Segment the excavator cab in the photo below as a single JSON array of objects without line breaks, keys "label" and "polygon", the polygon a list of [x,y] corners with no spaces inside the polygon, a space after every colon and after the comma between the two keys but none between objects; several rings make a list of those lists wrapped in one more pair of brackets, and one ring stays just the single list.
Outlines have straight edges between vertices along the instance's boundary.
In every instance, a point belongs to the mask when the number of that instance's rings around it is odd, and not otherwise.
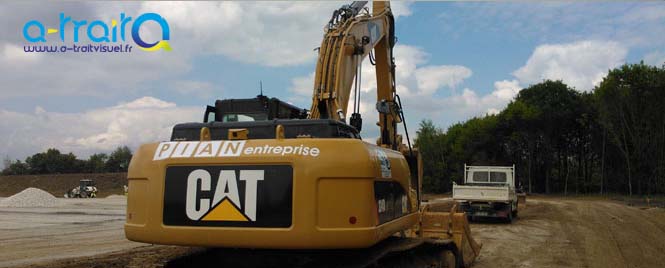
[{"label": "excavator cab", "polygon": [[205,112],[203,122],[236,122],[259,121],[278,119],[303,119],[307,117],[307,110],[295,106],[275,98],[269,98],[263,95],[258,95],[257,97],[248,99],[232,99],[216,100],[215,105],[213,106],[208,105]]},{"label": "excavator cab", "polygon": [[359,131],[349,125],[337,120],[325,119],[291,120],[295,119],[307,119],[307,110],[295,106],[275,98],[271,98],[259,94],[256,98],[240,99],[232,99],[216,100],[215,105],[206,107],[203,123],[195,122],[175,124],[170,141],[195,141],[200,139],[200,131],[204,126],[208,129],[212,140],[229,140],[227,133],[231,130],[238,129],[247,129],[247,139],[270,139],[275,138],[275,127],[282,124],[284,131],[284,138],[291,139],[306,137],[319,138],[342,138],[361,139]]}]

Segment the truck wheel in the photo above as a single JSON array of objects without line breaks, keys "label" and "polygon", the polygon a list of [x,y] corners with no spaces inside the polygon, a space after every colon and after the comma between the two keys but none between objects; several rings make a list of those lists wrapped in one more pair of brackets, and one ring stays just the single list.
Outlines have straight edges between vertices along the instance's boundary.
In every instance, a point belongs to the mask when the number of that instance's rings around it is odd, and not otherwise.
[{"label": "truck wheel", "polygon": [[449,248],[447,249],[446,249],[442,252],[438,263],[435,267],[440,268],[461,268],[463,265],[462,255],[458,252],[456,248]]},{"label": "truck wheel", "polygon": [[513,219],[513,215],[512,210],[509,206],[509,210],[507,214],[506,221],[508,223],[512,223]]}]

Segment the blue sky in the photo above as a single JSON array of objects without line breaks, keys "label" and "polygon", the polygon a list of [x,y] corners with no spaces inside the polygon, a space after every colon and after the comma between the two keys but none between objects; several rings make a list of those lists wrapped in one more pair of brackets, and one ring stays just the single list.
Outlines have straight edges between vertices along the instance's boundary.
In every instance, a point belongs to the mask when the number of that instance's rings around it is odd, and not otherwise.
[{"label": "blue sky", "polygon": [[[200,120],[204,105],[213,103],[216,98],[245,98],[257,95],[259,80],[263,81],[264,92],[308,109],[312,74],[324,25],[333,10],[346,2],[194,3],[130,3],[104,2],[40,3],[2,2],[0,13],[9,22],[0,28],[0,134],[7,138],[0,142],[0,154],[18,159],[53,146],[85,156],[126,144],[134,148],[144,142],[167,139],[173,123]],[[499,2],[393,2],[396,15],[398,89],[405,100],[405,109],[413,137],[418,121],[428,118],[444,129],[450,124],[497,111],[504,107],[521,88],[546,79],[560,79],[581,91],[591,91],[609,69],[624,63],[644,62],[660,65],[665,61],[665,2],[547,2],[543,3]],[[75,18],[111,20],[121,12],[136,16],[146,12],[158,12],[170,23],[173,50],[169,52],[134,52],[127,55],[36,55],[23,52],[22,26],[29,20],[36,19],[56,25],[59,11]],[[365,122],[363,137],[371,141],[375,136],[372,81],[365,81],[362,99]],[[150,38],[158,31],[150,25],[140,32]],[[373,75],[369,65],[364,68],[364,78]]]}]

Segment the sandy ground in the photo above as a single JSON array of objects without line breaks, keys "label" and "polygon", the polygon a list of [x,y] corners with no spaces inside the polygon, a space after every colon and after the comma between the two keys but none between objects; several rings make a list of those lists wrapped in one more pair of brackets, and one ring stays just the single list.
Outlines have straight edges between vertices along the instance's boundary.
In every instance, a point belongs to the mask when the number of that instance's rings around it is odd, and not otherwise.
[{"label": "sandy ground", "polygon": [[[578,199],[544,198],[529,198],[527,207],[521,211],[519,217],[511,224],[488,222],[474,222],[471,227],[475,238],[484,244],[481,253],[474,266],[478,268],[491,267],[665,267],[665,210],[632,207],[613,201]],[[166,246],[153,246],[125,241],[121,226],[124,220],[124,199],[98,200],[66,200],[71,203],[58,209],[10,209],[0,208],[0,266],[48,267],[187,267],[194,259],[206,257],[202,249]]]},{"label": "sandy ground", "polygon": [[665,209],[646,209],[628,206],[616,202],[597,200],[567,200],[548,198],[528,200],[526,209],[521,212],[518,219],[512,224],[481,223],[472,225],[472,231],[475,237],[484,244],[479,257],[474,267],[480,268],[489,267],[665,267]]},{"label": "sandy ground", "polygon": [[81,199],[58,199],[62,205],[55,208],[0,208],[0,267],[28,264],[53,260],[55,259],[88,256],[128,249],[143,245],[125,240],[122,227],[125,220],[126,199],[122,197],[117,198]]}]

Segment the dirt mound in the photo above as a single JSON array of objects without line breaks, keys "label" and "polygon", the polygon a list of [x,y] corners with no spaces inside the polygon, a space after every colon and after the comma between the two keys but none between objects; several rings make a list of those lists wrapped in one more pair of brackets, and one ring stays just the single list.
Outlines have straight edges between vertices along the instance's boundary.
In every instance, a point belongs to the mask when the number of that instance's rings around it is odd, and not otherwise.
[{"label": "dirt mound", "polygon": [[127,197],[123,195],[119,195],[113,194],[108,196],[105,198],[110,199],[124,199]]},{"label": "dirt mound", "polygon": [[124,194],[123,186],[127,184],[127,173],[107,173],[89,174],[83,173],[81,174],[56,174],[0,176],[0,196],[7,197],[15,194],[27,188],[32,187],[41,189],[57,197],[62,197],[66,192],[79,185],[80,179],[90,179],[94,180],[99,191],[96,197],[105,197],[113,194],[120,195]]},{"label": "dirt mound", "polygon": [[58,201],[56,197],[45,191],[35,188],[28,188],[8,198],[3,199],[0,203],[0,207],[54,207],[58,205]]}]

